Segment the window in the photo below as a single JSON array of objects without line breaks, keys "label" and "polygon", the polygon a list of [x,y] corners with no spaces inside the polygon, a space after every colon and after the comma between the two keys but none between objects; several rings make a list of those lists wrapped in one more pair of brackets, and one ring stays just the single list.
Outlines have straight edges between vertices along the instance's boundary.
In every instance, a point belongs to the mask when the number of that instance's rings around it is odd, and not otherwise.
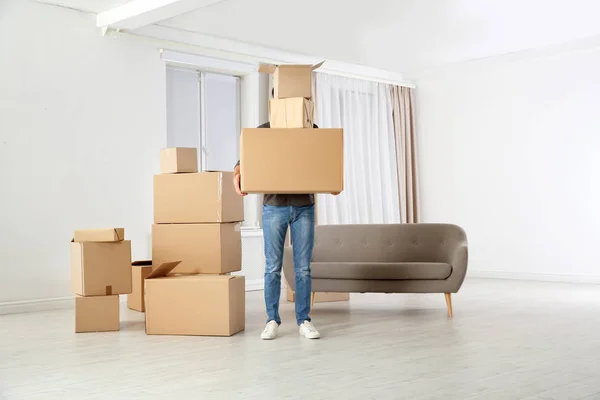
[{"label": "window", "polygon": [[197,71],[181,68],[167,67],[167,147],[194,147],[198,149],[199,171],[231,171],[236,162],[239,152],[240,110],[240,83],[238,77]]}]

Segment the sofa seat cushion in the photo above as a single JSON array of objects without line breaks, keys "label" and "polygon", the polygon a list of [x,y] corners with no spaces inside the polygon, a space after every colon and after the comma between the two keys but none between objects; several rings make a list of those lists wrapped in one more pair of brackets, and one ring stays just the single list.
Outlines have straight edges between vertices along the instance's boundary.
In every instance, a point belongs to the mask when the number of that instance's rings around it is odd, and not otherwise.
[{"label": "sofa seat cushion", "polygon": [[450,265],[445,263],[425,262],[401,262],[397,263],[359,262],[311,262],[312,279],[337,279],[360,280],[443,280],[447,278],[451,275],[452,269]]}]

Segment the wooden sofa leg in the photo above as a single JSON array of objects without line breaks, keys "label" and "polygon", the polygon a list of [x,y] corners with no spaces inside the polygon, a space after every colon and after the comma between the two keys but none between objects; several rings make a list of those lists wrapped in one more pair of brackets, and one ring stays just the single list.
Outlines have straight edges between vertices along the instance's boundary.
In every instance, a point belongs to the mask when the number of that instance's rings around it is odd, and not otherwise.
[{"label": "wooden sofa leg", "polygon": [[453,316],[452,306],[452,302],[451,293],[445,293],[445,298],[447,306],[448,314],[448,315],[451,319]]},{"label": "wooden sofa leg", "polygon": [[311,310],[314,306],[314,303],[316,292],[312,292],[311,295]]}]

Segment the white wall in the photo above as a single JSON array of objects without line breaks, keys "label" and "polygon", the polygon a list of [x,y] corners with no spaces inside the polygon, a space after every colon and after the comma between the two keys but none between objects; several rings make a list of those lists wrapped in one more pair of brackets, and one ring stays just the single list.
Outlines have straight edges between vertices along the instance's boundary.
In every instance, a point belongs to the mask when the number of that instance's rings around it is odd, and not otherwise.
[{"label": "white wall", "polygon": [[150,237],[152,218],[152,174],[158,171],[158,152],[165,142],[165,67],[155,47],[127,36],[103,37],[95,27],[93,15],[24,0],[7,0],[0,7],[0,222],[0,302],[71,296],[68,247],[75,228],[123,226],[132,242],[133,259],[150,257]]},{"label": "white wall", "polygon": [[600,232],[600,126],[600,48],[589,48],[550,54],[529,54],[461,64],[428,72],[416,77],[419,158],[424,220],[428,222],[448,222],[460,224],[466,229],[470,244],[470,270],[488,276],[581,281],[600,281],[600,262],[598,255]]},{"label": "white wall", "polygon": [[[5,0],[0,3],[0,188],[0,292],[0,312],[53,307],[47,300],[71,297],[68,249],[73,230],[77,228],[123,226],[132,244],[132,257],[137,260],[151,257],[152,191],[152,176],[159,171],[159,150],[166,145],[166,67],[158,53],[161,48],[256,64],[257,59],[193,46],[123,34],[102,37],[95,25],[95,15],[27,0]],[[242,78],[242,126],[256,126],[265,117],[267,89],[262,74],[254,73]],[[245,198],[246,226],[256,226],[259,217],[257,196]]]}]

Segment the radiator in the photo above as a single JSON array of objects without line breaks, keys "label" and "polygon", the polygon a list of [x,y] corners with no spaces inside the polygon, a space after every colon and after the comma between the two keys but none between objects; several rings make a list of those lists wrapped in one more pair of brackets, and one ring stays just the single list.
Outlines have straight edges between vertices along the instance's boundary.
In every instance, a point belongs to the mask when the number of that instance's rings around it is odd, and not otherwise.
[{"label": "radiator", "polygon": [[263,281],[265,266],[264,246],[262,229],[252,228],[241,230],[242,252],[242,270],[236,274],[244,275],[246,280],[246,291],[262,290],[264,286]]}]

